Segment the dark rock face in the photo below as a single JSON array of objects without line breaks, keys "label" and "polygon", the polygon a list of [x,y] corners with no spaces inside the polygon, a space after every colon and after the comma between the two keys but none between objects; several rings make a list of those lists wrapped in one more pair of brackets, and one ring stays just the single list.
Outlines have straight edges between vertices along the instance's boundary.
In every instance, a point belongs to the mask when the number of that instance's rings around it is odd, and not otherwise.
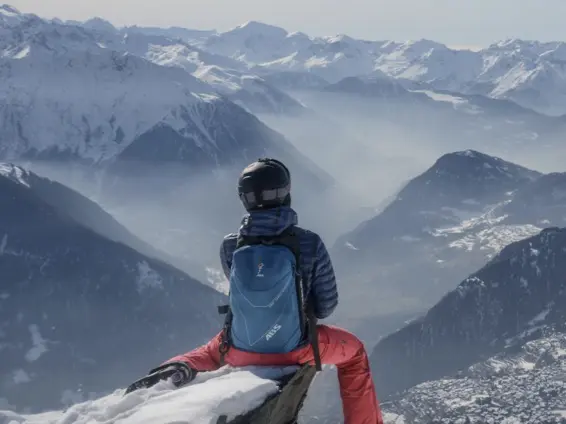
[{"label": "dark rock face", "polygon": [[[204,342],[218,331],[221,324],[215,308],[225,297],[167,264],[146,256],[118,241],[112,240],[100,233],[112,232],[112,226],[98,226],[105,218],[102,211],[91,207],[88,200],[70,190],[44,180],[19,168],[2,165],[0,179],[0,270],[3,279],[0,289],[0,392],[4,402],[20,410],[30,407],[34,411],[61,406],[87,396],[124,386],[153,366],[175,354]],[[127,232],[114,222],[113,233],[118,238]]]},{"label": "dark rock face", "polygon": [[410,387],[420,382],[448,375],[501,351],[507,347],[535,337],[542,326],[564,331],[566,314],[566,281],[564,277],[566,270],[566,229],[550,228],[535,236],[509,245],[484,267],[464,280],[457,289],[449,293],[424,316],[380,341],[371,356],[375,379],[381,393],[385,396]]}]

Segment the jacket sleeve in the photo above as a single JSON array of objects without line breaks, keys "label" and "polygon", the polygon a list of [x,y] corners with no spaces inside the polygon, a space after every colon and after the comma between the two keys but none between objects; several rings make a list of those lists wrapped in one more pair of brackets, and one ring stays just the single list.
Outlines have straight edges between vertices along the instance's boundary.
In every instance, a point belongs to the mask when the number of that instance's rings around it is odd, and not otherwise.
[{"label": "jacket sleeve", "polygon": [[208,343],[184,354],[173,357],[164,363],[165,364],[172,362],[182,362],[186,364],[191,368],[200,372],[203,371],[213,371],[219,369],[221,366],[219,346],[221,342],[221,333],[219,333]]},{"label": "jacket sleeve", "polygon": [[331,260],[328,252],[322,240],[319,237],[318,240],[313,267],[312,285],[311,292],[313,298],[314,312],[318,319],[323,319],[331,315],[335,309],[338,303],[338,295],[336,278]]},{"label": "jacket sleeve", "polygon": [[227,238],[225,238],[222,242],[221,246],[220,247],[220,260],[223,271],[227,279],[231,278],[230,277],[231,262],[231,258],[229,258],[227,251]]}]

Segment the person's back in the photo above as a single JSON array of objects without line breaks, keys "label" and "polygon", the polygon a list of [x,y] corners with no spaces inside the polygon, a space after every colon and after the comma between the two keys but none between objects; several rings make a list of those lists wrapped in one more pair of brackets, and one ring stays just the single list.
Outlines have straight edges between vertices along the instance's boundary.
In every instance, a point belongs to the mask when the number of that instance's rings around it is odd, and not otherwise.
[{"label": "person's back", "polygon": [[[221,245],[220,258],[224,272],[230,283],[230,314],[224,329],[206,345],[171,359],[153,371],[163,370],[164,378],[175,372],[180,384],[193,379],[196,371],[213,371],[226,364],[236,367],[252,365],[281,366],[315,363],[316,351],[320,352],[321,363],[336,365],[342,398],[345,424],[384,424],[371,376],[368,358],[362,342],[353,334],[334,326],[318,325],[311,328],[319,340],[311,346],[303,324],[297,321],[297,311],[310,308],[319,320],[329,316],[337,306],[338,296],[334,271],[326,248],[319,235],[297,226],[297,215],[291,207],[290,190],[291,186],[290,173],[282,163],[273,159],[261,159],[246,168],[240,176],[238,194],[248,214],[244,218],[239,232],[225,237]],[[269,277],[281,277],[281,282],[276,278],[266,279],[267,264],[277,270]],[[290,327],[290,331],[280,329],[280,320]],[[287,291],[294,280],[296,290]],[[277,332],[282,332],[280,338],[273,337]],[[271,246],[278,246],[277,250],[267,250]],[[270,281],[265,288],[261,281]],[[289,301],[277,304],[282,298]],[[263,261],[267,253],[270,261]],[[281,305],[291,305],[289,310]]]},{"label": "person's back", "polygon": [[[230,303],[232,308],[233,320],[231,330],[233,345],[239,349],[262,353],[287,353],[308,342],[302,331],[299,308],[306,307],[308,301],[317,319],[327,318],[334,310],[338,303],[338,296],[332,264],[321,238],[315,233],[298,226],[297,214],[289,205],[265,210],[250,212],[237,233],[226,236],[221,246],[221,260],[224,271],[230,282]],[[249,246],[238,247],[238,240],[242,241],[259,238],[273,242],[280,242],[289,237],[296,237],[301,287],[299,297],[294,283],[295,275],[287,268],[288,260],[294,267],[293,252],[285,246],[258,247],[256,251],[249,251]],[[305,305],[300,305],[294,300],[304,298]],[[265,336],[262,343],[258,339],[261,334]],[[267,249],[278,249],[273,252]]]}]

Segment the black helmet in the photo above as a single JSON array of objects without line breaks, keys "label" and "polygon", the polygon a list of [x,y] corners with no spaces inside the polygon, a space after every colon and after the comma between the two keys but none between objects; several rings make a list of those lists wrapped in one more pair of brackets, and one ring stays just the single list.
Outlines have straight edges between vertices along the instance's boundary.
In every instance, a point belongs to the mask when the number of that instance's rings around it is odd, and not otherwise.
[{"label": "black helmet", "polygon": [[239,196],[243,204],[247,211],[272,208],[280,206],[290,206],[291,199],[290,198],[291,180],[289,171],[285,165],[276,159],[266,158],[262,158],[246,167],[239,178],[238,189]]}]

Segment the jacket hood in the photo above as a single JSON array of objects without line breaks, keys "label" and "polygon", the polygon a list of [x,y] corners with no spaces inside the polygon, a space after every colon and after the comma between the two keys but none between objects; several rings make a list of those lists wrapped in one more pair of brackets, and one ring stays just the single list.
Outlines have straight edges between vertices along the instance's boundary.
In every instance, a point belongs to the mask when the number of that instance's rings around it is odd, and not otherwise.
[{"label": "jacket hood", "polygon": [[275,236],[280,234],[290,227],[298,224],[298,217],[296,212],[291,207],[285,206],[259,211],[253,211],[243,217],[239,232],[244,236]]}]

